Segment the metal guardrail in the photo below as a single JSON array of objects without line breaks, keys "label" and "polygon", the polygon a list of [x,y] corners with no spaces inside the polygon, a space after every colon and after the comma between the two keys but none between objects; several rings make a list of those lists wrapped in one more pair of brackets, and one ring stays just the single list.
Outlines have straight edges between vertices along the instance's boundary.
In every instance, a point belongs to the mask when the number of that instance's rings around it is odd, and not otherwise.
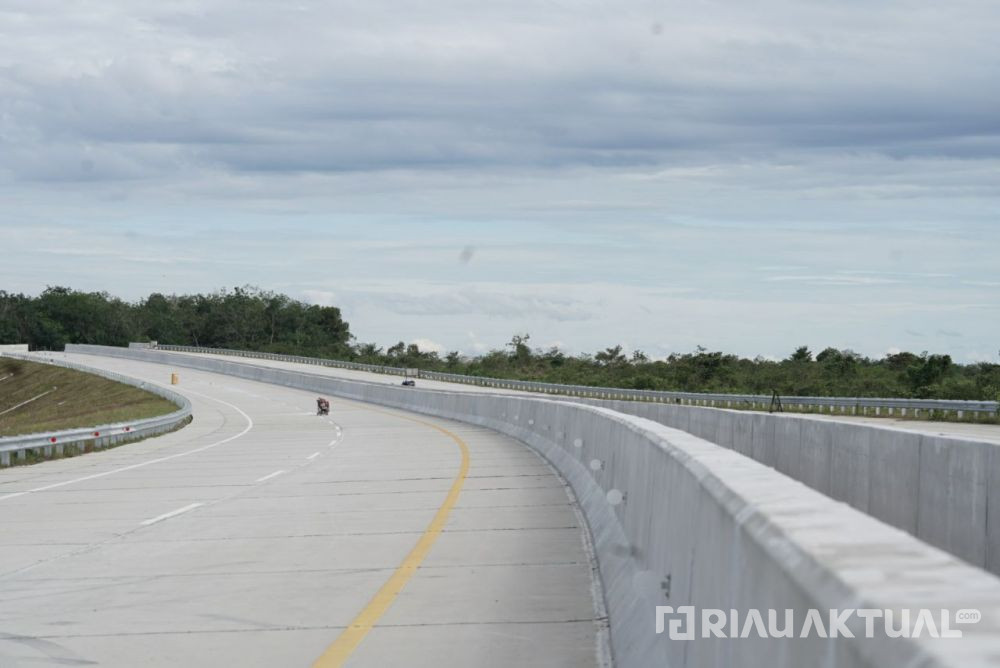
[{"label": "metal guardrail", "polygon": [[406,376],[407,368],[365,364],[344,361],[298,356],[229,349],[168,345],[158,344],[153,349],[167,351],[206,354],[216,354],[258,359],[268,359],[278,361],[284,361],[330,367],[364,371],[383,374]]},{"label": "metal guardrail", "polygon": [[[421,372],[421,377],[449,382],[468,383],[482,386],[515,389],[537,392],[595,398],[647,401],[734,408],[770,408],[774,397],[769,395],[735,394],[716,394],[657,391],[581,386],[474,377],[436,372]],[[878,415],[882,409],[891,412],[898,410],[904,415],[909,411],[920,412],[997,413],[1000,406],[999,402],[979,401],[933,400],[898,398],[860,398],[838,397],[780,396],[783,407],[803,409],[810,408],[833,412],[837,409],[873,409]]]},{"label": "metal guardrail", "polygon": [[[740,409],[769,410],[772,404],[773,395],[691,393],[570,385],[493,378],[420,370],[419,378],[484,387],[585,398],[666,403]],[[968,414],[1000,414],[1000,403],[993,401],[936,400],[931,399],[780,396],[780,402],[785,409],[802,412],[836,413],[862,415],[899,415],[916,417],[938,413],[955,414],[960,418]],[[335,360],[248,351],[185,346],[157,345],[156,349],[167,351],[225,355],[256,359],[264,359],[403,376],[407,375],[406,368],[364,364]]]},{"label": "metal guardrail", "polygon": [[178,405],[178,410],[165,415],[147,419],[66,430],[20,435],[0,438],[0,467],[10,465],[12,452],[20,460],[26,459],[28,451],[42,449],[44,455],[63,454],[66,447],[85,447],[90,444],[93,449],[101,449],[117,444],[171,431],[190,417],[192,412],[190,402],[186,397],[161,387],[123,375],[57,359],[17,353],[3,352],[0,356],[39,363],[51,364],[84,372],[136,387],[159,396]]}]

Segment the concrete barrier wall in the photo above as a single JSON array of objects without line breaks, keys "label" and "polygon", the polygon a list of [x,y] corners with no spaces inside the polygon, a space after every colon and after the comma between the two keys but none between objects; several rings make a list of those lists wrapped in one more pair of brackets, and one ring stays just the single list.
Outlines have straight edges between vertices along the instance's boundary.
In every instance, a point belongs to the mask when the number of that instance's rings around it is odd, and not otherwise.
[{"label": "concrete barrier wall", "polygon": [[755,413],[712,408],[664,405],[639,402],[581,400],[628,414],[638,415],[693,434],[766,464],[822,493],[907,532],[974,565],[1000,575],[1000,445],[862,424],[854,424],[792,415]]},{"label": "concrete barrier wall", "polygon": [[28,352],[29,348],[28,344],[0,344],[0,352]]},{"label": "concrete barrier wall", "polygon": [[[222,355],[333,367],[397,375],[411,375],[414,371],[422,378],[453,383],[554,395],[614,400],[648,401],[728,408],[767,410],[775,399],[770,395],[718,394],[643,390],[558,384],[464,375],[388,366],[361,364],[349,361],[242,350],[185,346],[150,344],[129,344],[141,347],[150,347],[177,352]],[[822,413],[928,416],[933,413],[954,415],[960,418],[967,414],[995,414],[1000,407],[996,401],[975,401],[897,398],[780,396],[786,409]]]},{"label": "concrete barrier wall", "polygon": [[[399,408],[483,426],[515,437],[542,454],[571,485],[590,528],[603,587],[615,664],[622,667],[800,666],[991,666],[1000,640],[1000,580],[749,458],[677,429],[602,407],[531,397],[444,392],[345,380],[294,371],[248,365],[224,359],[88,346],[68,346],[66,351],[115,356],[188,367]],[[808,610],[893,609],[981,609],[985,619],[962,640],[889,639],[881,632],[869,640],[852,620],[858,638],[724,639],[671,640],[655,633],[656,605],[745,611],[794,610],[799,625]],[[674,418],[717,439],[744,443],[743,449],[771,452],[770,428],[802,432],[801,426],[761,420],[748,424],[729,417],[712,421],[711,414],[681,411]],[[812,435],[813,453],[796,461],[797,470],[819,470],[828,440]],[[763,426],[760,436],[747,439],[740,430]],[[624,503],[609,503],[617,491],[624,494]]]}]

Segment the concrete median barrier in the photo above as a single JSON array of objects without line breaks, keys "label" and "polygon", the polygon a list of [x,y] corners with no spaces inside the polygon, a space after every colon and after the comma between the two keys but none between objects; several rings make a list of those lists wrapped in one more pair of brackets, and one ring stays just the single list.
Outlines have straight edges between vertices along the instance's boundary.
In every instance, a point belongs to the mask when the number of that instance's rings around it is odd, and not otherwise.
[{"label": "concrete median barrier", "polygon": [[[476,424],[513,436],[542,454],[572,487],[589,527],[600,571],[615,664],[624,667],[679,666],[994,666],[996,646],[1000,646],[1000,579],[743,455],[738,450],[772,458],[791,474],[822,482],[825,470],[849,470],[857,459],[833,457],[839,438],[796,423],[749,414],[745,423],[732,412],[719,419],[708,409],[655,413],[656,421],[599,406],[543,398],[448,392],[353,381],[276,368],[264,368],[216,358],[90,346],[68,346],[67,352],[106,355],[194,368],[343,397]],[[791,611],[804,617],[811,611],[870,609],[887,610],[981,610],[984,618],[961,639],[893,638],[878,630],[867,638],[859,619],[850,623],[856,637],[735,638],[711,636],[685,640],[656,632],[657,607],[733,611],[743,620],[753,611]],[[939,458],[947,461],[955,481],[974,469],[975,463],[940,449]],[[700,437],[660,423],[668,419],[686,419]],[[852,487],[832,486],[830,475],[824,475],[831,492],[842,489],[858,501],[864,496]],[[880,491],[877,502],[895,511],[895,502]],[[892,451],[909,456],[910,444],[901,440]],[[866,450],[863,439],[848,435],[859,454]],[[790,443],[805,433],[810,445],[796,448]],[[708,438],[730,439],[730,449],[711,443]],[[899,485],[916,474],[908,464]],[[950,538],[962,541],[964,528]]]},{"label": "concrete median barrier", "polygon": [[[905,531],[976,566],[1000,575],[1000,456],[1000,445],[872,425],[863,425],[784,414],[770,414],[712,408],[617,401],[612,407],[620,412],[644,417],[673,428],[683,430],[752,458],[839,501],[843,501],[873,517]],[[610,405],[596,400],[577,400],[591,405]]]}]

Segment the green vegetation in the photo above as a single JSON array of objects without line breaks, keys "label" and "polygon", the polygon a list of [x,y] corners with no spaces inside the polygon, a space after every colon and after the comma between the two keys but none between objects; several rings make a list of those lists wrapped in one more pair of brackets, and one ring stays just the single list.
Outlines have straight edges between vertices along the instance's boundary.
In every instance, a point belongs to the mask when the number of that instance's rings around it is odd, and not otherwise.
[{"label": "green vegetation", "polygon": [[374,344],[354,342],[338,308],[304,304],[286,296],[247,286],[205,295],[154,295],[132,304],[102,293],[85,293],[59,287],[49,288],[36,298],[0,292],[0,343],[29,343],[33,349],[60,350],[66,342],[125,346],[130,341],[156,340],[161,343],[263,351],[410,367],[472,375],[573,384],[673,391],[799,395],[997,400],[1000,393],[1000,365],[988,363],[959,365],[947,355],[903,352],[874,360],[848,350],[827,349],[815,355],[806,347],[797,348],[785,360],[748,359],[703,348],[654,361],[638,350],[627,356],[619,345],[591,354],[571,356],[556,348],[545,350],[531,348],[528,334],[514,336],[504,348],[471,358],[452,351],[442,356],[402,342],[385,349]]},{"label": "green vegetation", "polygon": [[362,362],[428,369],[470,375],[569,384],[669,391],[766,394],[776,391],[782,396],[845,396],[997,400],[1000,395],[1000,364],[958,365],[947,355],[901,353],[874,360],[852,352],[829,348],[814,356],[805,346],[797,349],[785,360],[749,359],[699,348],[691,353],[672,355],[664,360],[651,360],[639,350],[626,357],[620,345],[590,355],[568,356],[556,348],[544,350],[530,348],[528,335],[515,335],[504,350],[494,350],[480,357],[466,358],[453,351],[443,357],[400,342],[384,351],[371,343],[355,347],[355,359]]},{"label": "green vegetation", "polygon": [[207,295],[164,295],[156,293],[136,303],[129,303],[104,293],[85,293],[62,287],[50,287],[37,297],[0,292],[0,343],[28,343],[34,350],[62,350],[66,342],[122,346],[131,341],[153,340],[167,344],[246,349],[283,353],[339,356],[350,355],[350,333],[337,308],[308,305],[285,296],[248,287],[223,290]]},{"label": "green vegetation", "polygon": [[0,357],[0,436],[6,436],[77,428],[132,421],[165,414],[178,410],[176,405],[158,396],[135,387],[67,368]]}]

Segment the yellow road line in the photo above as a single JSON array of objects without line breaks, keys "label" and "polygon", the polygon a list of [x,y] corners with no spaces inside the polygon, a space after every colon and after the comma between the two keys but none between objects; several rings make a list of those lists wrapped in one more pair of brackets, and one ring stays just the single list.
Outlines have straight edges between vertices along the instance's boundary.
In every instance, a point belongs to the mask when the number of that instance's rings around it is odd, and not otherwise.
[{"label": "yellow road line", "polygon": [[448,436],[458,444],[462,457],[461,467],[443,503],[426,529],[408,555],[363,609],[340,635],[313,664],[313,668],[334,668],[342,666],[391,606],[399,594],[418,569],[442,531],[452,509],[456,503],[468,473],[469,465],[469,453],[467,444],[451,431],[429,422],[376,409],[369,409],[412,421],[432,428]]}]

